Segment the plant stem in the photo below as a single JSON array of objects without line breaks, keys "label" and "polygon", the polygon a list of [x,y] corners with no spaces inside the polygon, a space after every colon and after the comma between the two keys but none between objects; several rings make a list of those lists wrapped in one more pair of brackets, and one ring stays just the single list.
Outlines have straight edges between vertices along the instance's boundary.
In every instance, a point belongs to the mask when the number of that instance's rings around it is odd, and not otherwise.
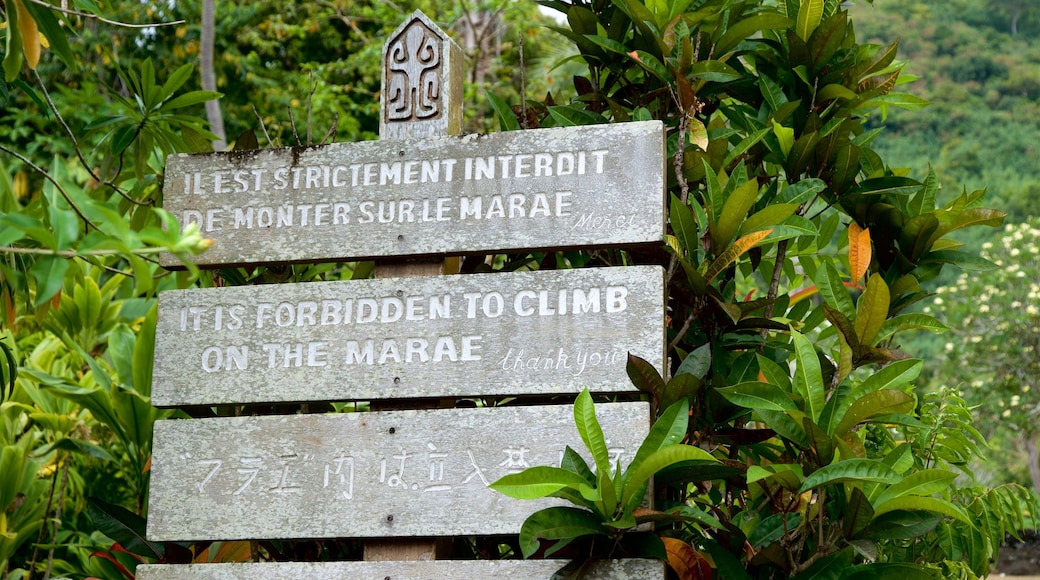
[{"label": "plant stem", "polygon": [[[85,252],[81,252],[74,250],[55,250],[47,248],[28,248],[9,246],[0,246],[0,253],[51,256],[67,258],[124,255],[128,252],[117,250],[93,250]],[[132,250],[128,253],[141,256],[151,255],[163,253],[170,250],[164,247],[150,247]]]},{"label": "plant stem", "polygon": [[69,466],[71,462],[71,454],[66,454],[62,466],[62,480],[58,496],[58,500],[55,510],[55,516],[53,522],[51,538],[51,546],[48,551],[47,563],[43,580],[49,580],[53,561],[54,551],[54,547],[57,541],[57,535],[61,522],[63,502],[68,479]]}]

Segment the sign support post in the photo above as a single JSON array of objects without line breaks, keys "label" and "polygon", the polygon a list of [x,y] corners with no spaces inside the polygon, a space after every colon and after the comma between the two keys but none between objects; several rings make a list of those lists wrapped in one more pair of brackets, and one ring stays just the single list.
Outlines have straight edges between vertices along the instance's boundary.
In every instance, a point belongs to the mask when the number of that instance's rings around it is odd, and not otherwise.
[{"label": "sign support post", "polygon": [[[404,147],[410,140],[439,136],[458,135],[462,133],[463,70],[461,48],[422,12],[416,11],[386,40],[381,55],[380,139],[401,141]],[[450,556],[450,538],[409,538],[388,540],[370,540],[365,542],[363,558],[367,561],[410,560],[437,560]],[[460,258],[443,259],[407,259],[403,261],[376,262],[375,278],[405,278],[458,273]],[[418,408],[451,407],[450,400],[413,401]],[[374,403],[374,411],[394,408],[393,403]]]}]

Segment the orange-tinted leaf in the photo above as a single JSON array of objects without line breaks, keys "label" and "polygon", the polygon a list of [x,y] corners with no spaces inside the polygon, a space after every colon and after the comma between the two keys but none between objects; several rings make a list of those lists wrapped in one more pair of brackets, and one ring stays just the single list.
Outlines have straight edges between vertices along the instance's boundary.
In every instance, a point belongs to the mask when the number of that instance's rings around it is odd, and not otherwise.
[{"label": "orange-tinted leaf", "polygon": [[711,566],[706,559],[702,556],[689,544],[679,539],[668,537],[660,538],[664,544],[668,559],[669,566],[675,571],[679,580],[707,580],[713,577]]},{"label": "orange-tinted leaf", "polygon": [[709,282],[713,279],[741,255],[759,243],[774,231],[774,229],[767,229],[749,234],[738,239],[721,254],[715,260],[706,270],[704,277]]},{"label": "orange-tinted leaf", "polygon": [[32,1],[30,0],[14,0],[14,6],[18,13],[17,20],[17,24],[20,33],[25,61],[30,69],[35,71],[39,62],[41,53],[41,46],[40,37],[36,21],[23,4],[23,1]]},{"label": "orange-tinted leaf", "polygon": [[217,552],[212,561],[215,562],[242,562],[249,561],[252,555],[251,546],[249,541],[228,541],[223,544]]},{"label": "orange-tinted leaf", "polygon": [[849,261],[852,279],[854,282],[858,282],[865,276],[870,264],[872,256],[872,249],[869,228],[862,229],[857,222],[853,221],[849,225],[848,231],[849,245]]}]

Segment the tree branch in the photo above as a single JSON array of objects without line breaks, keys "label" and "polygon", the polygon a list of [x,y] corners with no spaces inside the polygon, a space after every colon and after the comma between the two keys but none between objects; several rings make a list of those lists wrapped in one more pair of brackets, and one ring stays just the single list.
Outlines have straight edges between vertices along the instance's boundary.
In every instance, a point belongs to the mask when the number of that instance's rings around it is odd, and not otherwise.
[{"label": "tree branch", "polygon": [[185,20],[180,20],[168,22],[141,24],[135,24],[125,23],[108,19],[94,14],[75,10],[62,6],[52,4],[43,0],[25,0],[46,8],[67,14],[100,21],[114,26],[128,28],[148,28],[179,25],[185,23]]},{"label": "tree branch", "polygon": [[88,218],[83,213],[64,188],[54,177],[23,155],[0,144],[0,150],[20,160],[53,184],[80,219],[93,229],[99,231],[101,230]]}]

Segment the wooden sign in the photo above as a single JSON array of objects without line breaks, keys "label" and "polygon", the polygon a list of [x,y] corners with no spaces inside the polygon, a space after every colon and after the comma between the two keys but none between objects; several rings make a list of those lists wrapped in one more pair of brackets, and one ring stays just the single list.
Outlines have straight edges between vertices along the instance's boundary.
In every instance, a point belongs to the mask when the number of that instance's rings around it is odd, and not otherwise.
[{"label": "wooden sign", "polygon": [[[239,580],[245,578],[263,578],[267,580],[325,580],[331,578],[413,580],[470,580],[504,578],[549,578],[567,564],[567,560],[506,560],[444,561],[371,562],[300,562],[240,563],[177,565],[141,565],[136,568],[136,577],[140,580]],[[657,560],[638,559],[596,561],[585,569],[582,578],[589,580],[665,579],[665,563]]]},{"label": "wooden sign", "polygon": [[645,359],[664,371],[664,272],[659,266],[480,274],[401,279],[364,280],[167,291],[160,294],[151,402],[158,406],[285,401],[366,400],[427,397],[575,393],[586,387],[599,392],[634,391],[625,371],[629,352]]},{"label": "wooden sign", "polygon": [[424,14],[417,10],[389,36],[382,50],[383,58],[380,107],[381,111],[379,134],[382,139],[410,139],[461,134],[463,110],[463,56],[461,48]]},{"label": "wooden sign", "polygon": [[[537,406],[307,415],[244,417],[159,421],[155,425],[147,536],[151,541],[396,537],[518,533],[525,518],[537,509],[560,504],[560,500],[516,501],[486,487],[502,476],[536,465],[559,465],[565,446],[584,450],[574,424],[572,406]],[[641,402],[600,404],[595,407],[606,437],[612,463],[629,464],[649,429],[649,405]]]},{"label": "wooden sign", "polygon": [[[163,206],[184,224],[197,223],[203,235],[215,241],[212,247],[194,260],[201,266],[316,261],[344,261],[369,258],[641,244],[661,242],[665,225],[664,130],[659,120],[646,122],[561,128],[400,141],[376,141],[319,146],[171,156],[167,159]],[[161,263],[174,267],[180,262],[167,254]]]}]

